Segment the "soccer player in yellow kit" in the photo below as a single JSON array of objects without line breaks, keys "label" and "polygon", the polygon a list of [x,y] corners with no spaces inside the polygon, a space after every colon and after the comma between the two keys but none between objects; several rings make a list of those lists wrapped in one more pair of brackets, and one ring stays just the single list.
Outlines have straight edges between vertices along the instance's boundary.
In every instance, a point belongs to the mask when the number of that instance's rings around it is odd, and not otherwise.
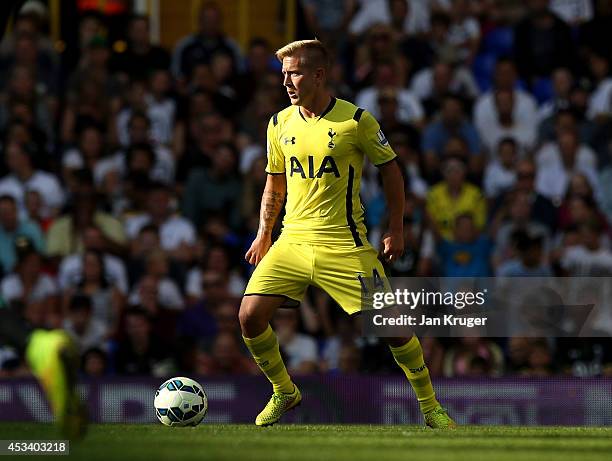
[{"label": "soccer player in yellow kit", "polygon": [[[329,65],[328,52],[318,39],[291,42],[275,53],[282,64],[283,81],[292,105],[273,116],[269,123],[267,135],[267,180],[262,199],[258,233],[246,255],[246,260],[256,266],[242,300],[239,317],[243,338],[258,365],[274,387],[272,398],[256,419],[256,425],[267,426],[276,423],[284,413],[301,402],[300,391],[290,378],[280,355],[278,341],[269,323],[278,307],[297,307],[309,284],[325,290],[349,315],[361,310],[362,278],[379,278],[388,284],[376,251],[367,240],[359,194],[364,155],[380,169],[389,215],[389,230],[383,239],[385,257],[392,262],[403,253],[403,230],[404,184],[396,156],[372,115],[348,102],[331,96],[325,86]],[[450,428],[456,425],[436,399],[419,341],[415,335],[410,338],[386,338],[395,359],[405,373],[416,395],[427,425],[436,428]],[[281,236],[272,246],[271,233],[286,197],[286,211]]]}]

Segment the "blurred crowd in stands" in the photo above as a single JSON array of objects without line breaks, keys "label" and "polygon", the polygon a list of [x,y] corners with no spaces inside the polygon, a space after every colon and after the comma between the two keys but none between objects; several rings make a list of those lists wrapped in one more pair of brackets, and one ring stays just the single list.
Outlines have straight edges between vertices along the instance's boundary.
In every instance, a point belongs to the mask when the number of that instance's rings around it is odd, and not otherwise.
[{"label": "blurred crowd in stands", "polygon": [[[273,44],[255,37],[243,50],[223,31],[221,12],[215,2],[204,2],[197,16],[197,30],[168,50],[150,42],[148,17],[134,16],[125,23],[125,47],[116,47],[109,39],[110,19],[93,11],[79,17],[77,53],[65,53],[50,39],[47,13],[41,3],[27,2],[0,46],[0,256],[2,309],[19,309],[33,326],[68,329],[81,347],[83,376],[192,373],[207,376],[259,373],[242,343],[236,314],[251,268],[242,258],[257,230],[260,197],[266,180],[266,128],[271,115],[288,105]],[[334,95],[351,101],[374,114],[399,157],[406,178],[405,255],[387,269],[392,276],[612,276],[612,68],[612,0],[300,0],[296,38],[321,38],[334,56],[328,83]],[[612,342],[608,339],[492,338],[422,339],[432,376],[476,376],[573,374],[579,376],[612,375]],[[400,373],[386,347],[377,338],[361,337],[358,318],[349,318],[325,293],[312,289],[300,309],[281,309],[272,321],[291,373]],[[361,184],[370,242],[378,247],[387,220],[384,196],[376,169],[368,165]],[[12,349],[0,348],[1,376],[22,375],[25,368]]]}]

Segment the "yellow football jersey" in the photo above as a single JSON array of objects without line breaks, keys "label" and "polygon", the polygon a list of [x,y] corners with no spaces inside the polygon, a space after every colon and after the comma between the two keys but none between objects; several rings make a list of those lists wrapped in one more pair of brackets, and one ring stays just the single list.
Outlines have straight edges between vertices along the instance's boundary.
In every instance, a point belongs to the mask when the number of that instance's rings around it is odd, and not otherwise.
[{"label": "yellow football jersey", "polygon": [[379,166],[393,160],[396,156],[382,132],[378,123],[371,114],[344,100],[333,98],[328,107],[318,118],[305,118],[297,106],[291,106],[274,115],[270,120],[267,133],[268,142],[266,171],[270,174],[285,174],[287,179],[287,193],[286,212],[283,222],[283,236],[306,243],[324,245],[360,247],[367,244],[365,226],[363,222],[364,212],[359,195],[364,153],[374,165]]}]

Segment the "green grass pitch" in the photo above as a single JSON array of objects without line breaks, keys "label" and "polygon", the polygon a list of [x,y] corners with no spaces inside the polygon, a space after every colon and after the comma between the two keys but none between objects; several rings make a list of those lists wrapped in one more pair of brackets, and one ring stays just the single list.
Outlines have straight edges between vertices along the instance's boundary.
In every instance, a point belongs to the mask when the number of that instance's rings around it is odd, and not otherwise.
[{"label": "green grass pitch", "polygon": [[[92,425],[86,439],[71,446],[71,455],[62,459],[97,460],[173,460],[284,460],[292,461],[307,460],[369,461],[398,460],[422,461],[429,460],[452,460],[523,461],[608,460],[612,459],[612,428],[465,426],[453,431],[435,431],[416,426],[324,425],[278,425],[267,428],[258,428],[253,425],[204,424],[195,428],[169,428],[158,425],[107,425]],[[32,423],[0,423],[0,439],[58,438],[52,426]]]}]

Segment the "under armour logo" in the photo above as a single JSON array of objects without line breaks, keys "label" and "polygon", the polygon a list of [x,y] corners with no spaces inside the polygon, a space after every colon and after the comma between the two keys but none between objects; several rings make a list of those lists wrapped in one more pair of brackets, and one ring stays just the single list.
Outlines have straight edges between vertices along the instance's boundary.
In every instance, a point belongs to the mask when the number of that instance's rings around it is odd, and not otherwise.
[{"label": "under armour logo", "polygon": [[335,147],[335,142],[334,144],[333,138],[337,135],[336,131],[335,133],[332,128],[330,128],[328,134],[328,135],[330,138],[328,145],[329,148],[332,149]]},{"label": "under armour logo", "polygon": [[293,145],[294,143],[295,145],[295,137],[290,137],[292,138],[285,137],[284,140],[284,144],[286,145],[290,143]]}]

